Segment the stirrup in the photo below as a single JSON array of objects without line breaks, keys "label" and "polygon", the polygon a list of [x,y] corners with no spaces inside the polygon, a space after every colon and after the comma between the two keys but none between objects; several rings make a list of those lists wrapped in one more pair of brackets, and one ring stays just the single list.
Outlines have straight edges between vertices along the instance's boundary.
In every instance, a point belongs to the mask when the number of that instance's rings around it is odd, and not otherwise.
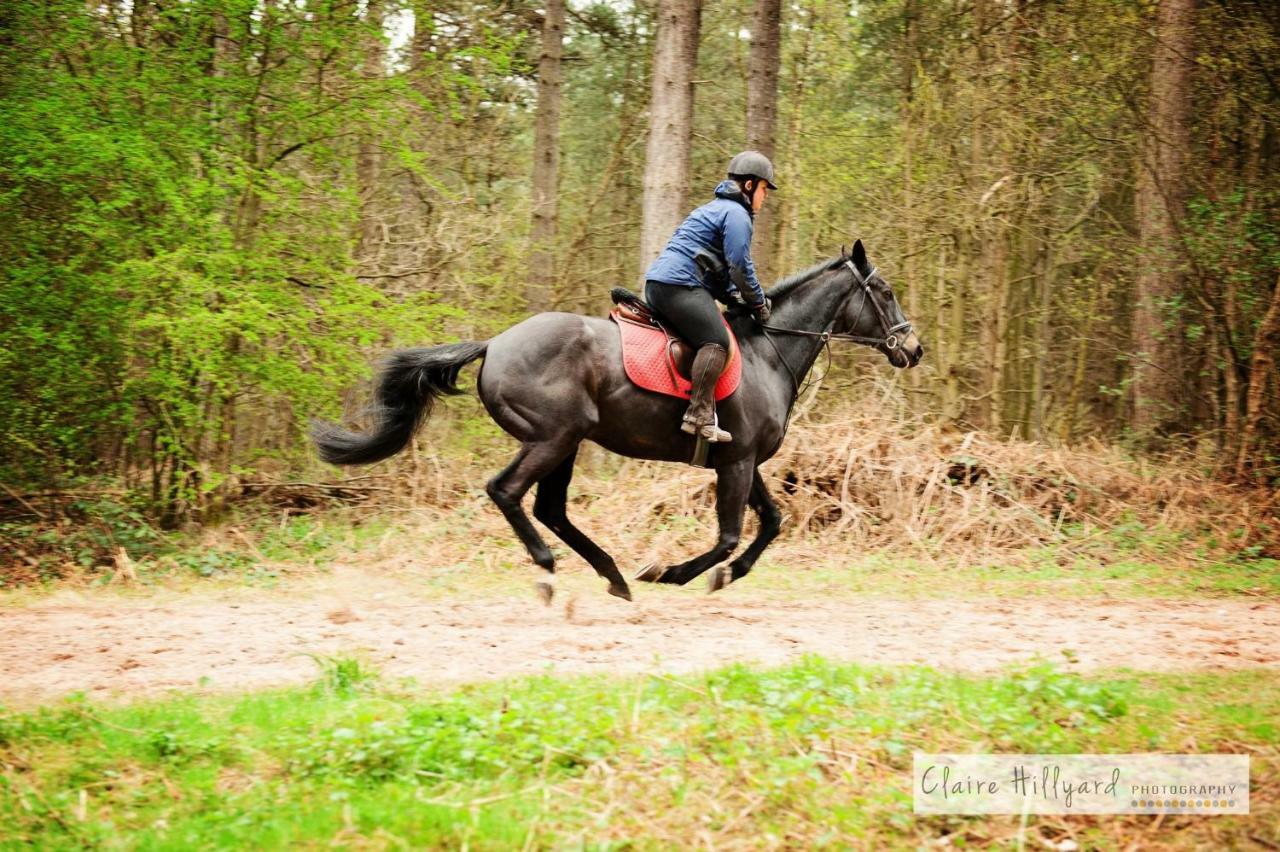
[{"label": "stirrup", "polygon": [[732,435],[718,427],[718,415],[712,422],[700,424],[688,419],[682,420],[681,429],[684,433],[696,435],[711,443],[728,443],[732,441]]}]

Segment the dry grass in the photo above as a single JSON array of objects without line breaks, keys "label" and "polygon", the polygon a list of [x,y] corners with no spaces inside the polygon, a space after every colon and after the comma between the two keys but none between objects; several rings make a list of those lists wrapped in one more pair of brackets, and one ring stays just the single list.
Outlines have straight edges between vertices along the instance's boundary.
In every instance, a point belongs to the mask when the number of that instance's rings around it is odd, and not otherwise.
[{"label": "dry grass", "polygon": [[[1045,545],[1091,553],[1119,538],[1164,558],[1190,555],[1185,543],[1194,542],[1200,558],[1240,554],[1280,557],[1280,494],[1246,489],[1209,478],[1190,457],[1147,461],[1100,442],[1065,448],[862,415],[851,414],[794,423],[779,454],[762,467],[770,488],[787,520],[777,547],[792,554],[890,550],[912,559],[1011,559]],[[710,544],[715,498],[714,473],[694,468],[619,458],[589,446],[582,450],[570,494],[572,519],[607,547],[636,559],[686,555]],[[505,464],[512,446],[496,441],[472,456],[449,459],[430,445],[384,469],[385,482],[397,485],[394,497],[369,505],[376,512],[411,511],[425,518],[445,518],[461,510],[469,530],[510,539],[509,528],[483,495],[482,483]],[[446,560],[474,551],[474,542],[436,542]],[[748,512],[748,534],[755,520]]]},{"label": "dry grass", "polygon": [[1158,463],[1133,459],[1117,448],[1096,442],[1079,448],[1054,448],[1031,442],[997,439],[975,432],[960,434],[925,425],[911,427],[863,416],[802,425],[767,468],[784,491],[784,503],[800,529],[809,535],[841,537],[869,547],[904,546],[931,556],[963,548],[1018,549],[1061,540],[1066,530],[1075,538],[1134,524],[1202,538],[1216,538],[1237,548],[1258,544],[1275,549],[1280,543],[1276,496],[1247,491],[1208,479],[1185,460]]},{"label": "dry grass", "polygon": [[[1099,564],[1137,558],[1169,566],[1280,555],[1280,495],[1215,481],[1192,457],[1147,460],[1097,441],[1070,448],[954,431],[900,417],[855,413],[851,404],[846,411],[809,417],[802,408],[778,455],[762,467],[768,484],[785,517],[783,533],[764,558],[794,565],[820,564],[836,554],[891,553],[896,559],[931,565],[977,564],[1028,565],[1050,547],[1059,566],[1080,556]],[[353,476],[325,478],[334,470],[319,471],[312,482],[252,482],[239,506],[240,519],[186,536],[200,553],[237,551],[241,562],[271,572],[305,571],[315,539],[281,540],[273,551],[264,544],[262,514],[278,518],[280,531],[297,516],[348,517],[356,527],[377,518],[411,534],[360,540],[360,551],[377,562],[490,567],[527,564],[509,528],[483,492],[484,482],[508,463],[515,446],[490,423],[471,417],[463,404],[428,424],[409,452]],[[714,473],[685,466],[623,459],[585,444],[570,492],[570,517],[627,569],[651,561],[675,562],[706,549],[714,538]],[[63,551],[39,554],[73,540],[63,534],[32,535],[11,550],[8,586],[56,576],[96,583],[99,576],[117,576],[120,545],[135,557],[147,554],[104,533],[116,528],[100,522],[80,525],[79,537],[103,556],[94,569],[77,568]],[[178,563],[161,549],[151,561],[172,568]],[[754,535],[754,514],[748,511],[746,535]],[[199,574],[206,573],[203,562],[186,557]],[[150,548],[163,541],[136,537]],[[355,544],[358,530],[343,534]]]}]

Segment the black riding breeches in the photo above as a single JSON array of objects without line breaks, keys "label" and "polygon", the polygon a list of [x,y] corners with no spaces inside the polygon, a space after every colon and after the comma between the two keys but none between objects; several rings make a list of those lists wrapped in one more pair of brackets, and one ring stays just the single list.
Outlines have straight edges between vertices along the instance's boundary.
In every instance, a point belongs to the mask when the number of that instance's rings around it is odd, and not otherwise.
[{"label": "black riding breeches", "polygon": [[667,324],[683,338],[697,348],[709,343],[717,344],[727,351],[730,346],[730,338],[715,300],[708,290],[700,286],[690,287],[647,281],[645,289],[645,299]]}]

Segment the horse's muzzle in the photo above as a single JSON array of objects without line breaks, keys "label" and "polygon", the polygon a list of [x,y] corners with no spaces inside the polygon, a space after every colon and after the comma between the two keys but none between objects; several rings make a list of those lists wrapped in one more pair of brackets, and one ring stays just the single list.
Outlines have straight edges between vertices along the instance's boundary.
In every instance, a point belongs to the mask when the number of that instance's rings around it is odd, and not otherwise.
[{"label": "horse's muzzle", "polygon": [[884,351],[893,366],[899,368],[910,368],[919,364],[924,354],[924,348],[913,330],[895,349]]},{"label": "horse's muzzle", "polygon": [[903,344],[904,351],[908,358],[908,367],[916,367],[924,357],[925,349],[913,332]]}]

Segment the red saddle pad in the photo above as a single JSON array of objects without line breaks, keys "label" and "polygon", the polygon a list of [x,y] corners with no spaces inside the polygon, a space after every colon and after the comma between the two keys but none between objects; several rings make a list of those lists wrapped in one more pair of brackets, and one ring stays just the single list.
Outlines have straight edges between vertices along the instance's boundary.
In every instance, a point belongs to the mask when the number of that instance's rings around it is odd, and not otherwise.
[{"label": "red saddle pad", "polygon": [[[668,339],[664,331],[654,327],[637,323],[610,313],[620,331],[622,342],[624,368],[629,379],[643,389],[685,399],[690,399],[692,385],[687,377],[679,374],[668,347]],[[728,364],[715,386],[715,400],[722,400],[733,394],[740,384],[742,368],[739,347],[731,329],[725,321],[730,336],[730,354]]]}]

